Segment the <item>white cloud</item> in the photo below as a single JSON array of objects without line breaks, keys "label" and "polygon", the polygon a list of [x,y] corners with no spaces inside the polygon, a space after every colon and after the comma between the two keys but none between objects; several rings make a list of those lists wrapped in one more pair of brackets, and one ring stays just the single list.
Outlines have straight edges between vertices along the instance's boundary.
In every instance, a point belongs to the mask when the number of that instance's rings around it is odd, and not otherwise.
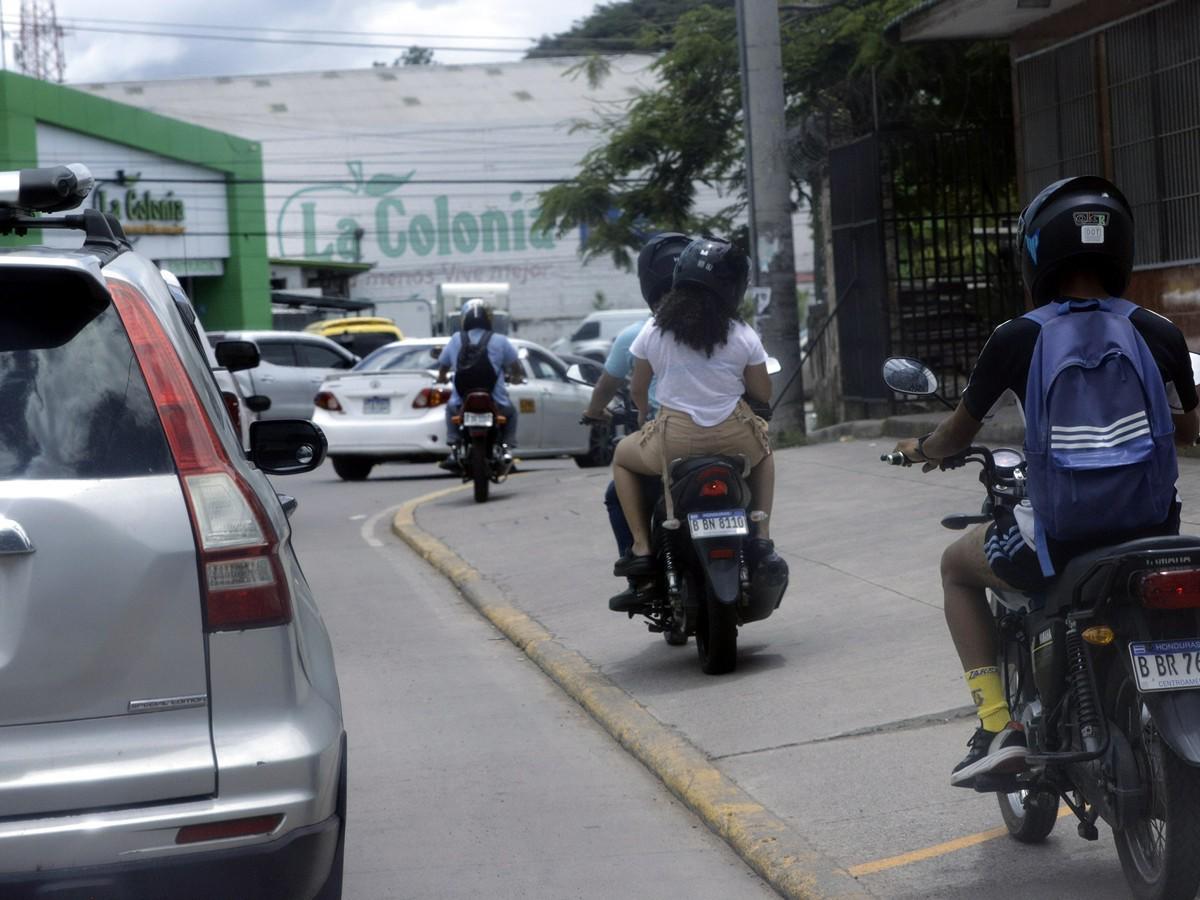
[{"label": "white cloud", "polygon": [[[173,0],[169,3],[148,4],[141,0],[111,0],[98,7],[93,0],[57,0],[58,16],[69,26],[65,43],[67,82],[88,82],[368,67],[375,61],[392,61],[409,44],[440,47],[491,48],[491,52],[435,50],[435,60],[446,64],[520,59],[519,52],[503,52],[502,48],[522,49],[528,45],[510,38],[529,38],[564,30],[591,11],[596,0],[523,0],[519,3],[499,3],[494,0],[398,0],[384,3],[367,0],[289,0]],[[294,35],[305,39],[403,45],[399,48],[337,47],[295,44],[272,44],[190,39],[151,35],[117,34],[69,29],[72,18],[80,18],[306,30],[314,34]],[[178,28],[147,24],[106,24],[90,20],[88,26],[127,31],[180,32]],[[336,31],[392,32],[417,35],[472,35],[459,40],[440,37],[360,37],[329,33]],[[8,58],[11,66],[13,34],[9,34]],[[10,24],[16,11],[9,10]]]}]

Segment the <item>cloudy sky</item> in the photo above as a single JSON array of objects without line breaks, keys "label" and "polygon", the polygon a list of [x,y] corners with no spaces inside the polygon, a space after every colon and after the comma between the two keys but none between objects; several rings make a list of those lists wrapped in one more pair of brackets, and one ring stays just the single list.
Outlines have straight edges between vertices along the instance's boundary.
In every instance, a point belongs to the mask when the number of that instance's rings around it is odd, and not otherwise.
[{"label": "cloudy sky", "polygon": [[[519,59],[527,41],[513,40],[561,31],[590,12],[596,0],[392,0],[174,0],[153,4],[142,0],[57,0],[57,13],[66,30],[66,82],[90,82],[365,67],[376,61],[392,61],[409,44],[472,49],[434,51],[437,62],[462,63]],[[177,35],[196,34],[393,45],[389,47],[332,46],[197,39]],[[0,0],[8,37],[6,53],[8,67],[14,67],[12,47],[20,8],[20,0]]]}]

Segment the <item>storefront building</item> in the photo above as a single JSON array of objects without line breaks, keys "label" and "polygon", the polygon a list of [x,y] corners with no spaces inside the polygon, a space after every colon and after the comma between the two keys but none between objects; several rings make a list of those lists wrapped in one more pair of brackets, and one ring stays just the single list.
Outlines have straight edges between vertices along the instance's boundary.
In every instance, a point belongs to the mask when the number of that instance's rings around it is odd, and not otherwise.
[{"label": "storefront building", "polygon": [[1133,205],[1136,225],[1135,275],[1129,290],[1130,299],[1167,315],[1180,326],[1193,346],[1200,346],[1200,87],[1200,5],[1192,0],[1047,0],[1037,3],[1015,3],[1010,0],[927,0],[891,25],[890,32],[903,41],[953,40],[991,38],[1008,40],[1013,66],[1015,139],[1022,200],[1027,202],[1046,184],[1072,175],[1101,174],[1118,185]]},{"label": "storefront building", "polygon": [[[87,165],[98,182],[86,204],[116,215],[137,251],[176,273],[186,286],[207,329],[271,327],[271,310],[261,150],[254,142],[71,89],[0,71],[0,169],[14,169],[77,162]],[[69,232],[48,231],[27,239],[53,245],[78,246],[79,237]]]}]

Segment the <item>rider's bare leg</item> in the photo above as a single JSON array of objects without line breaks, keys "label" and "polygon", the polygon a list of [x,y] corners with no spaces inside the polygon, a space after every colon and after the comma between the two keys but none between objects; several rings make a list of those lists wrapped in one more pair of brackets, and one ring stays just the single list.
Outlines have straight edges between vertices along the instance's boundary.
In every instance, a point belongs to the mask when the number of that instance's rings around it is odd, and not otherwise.
[{"label": "rider's bare leg", "polygon": [[618,445],[614,454],[613,477],[619,502],[629,525],[634,540],[630,552],[633,556],[648,556],[651,552],[651,538],[648,518],[644,503],[640,476],[656,474],[652,471],[646,471],[635,445],[630,441],[640,439],[638,433],[626,437]]},{"label": "rider's bare leg", "polygon": [[993,618],[987,602],[986,588],[1004,589],[1009,587],[992,572],[983,548],[988,526],[982,525],[964,535],[946,548],[941,559],[941,574],[944,596],[944,614],[950,633],[964,670],[995,665],[997,651]]},{"label": "rider's bare leg", "polygon": [[774,455],[768,454],[751,470],[748,481],[752,497],[752,511],[760,511],[767,514],[767,518],[756,523],[756,536],[761,539],[770,539],[770,515],[772,511],[775,482]]}]

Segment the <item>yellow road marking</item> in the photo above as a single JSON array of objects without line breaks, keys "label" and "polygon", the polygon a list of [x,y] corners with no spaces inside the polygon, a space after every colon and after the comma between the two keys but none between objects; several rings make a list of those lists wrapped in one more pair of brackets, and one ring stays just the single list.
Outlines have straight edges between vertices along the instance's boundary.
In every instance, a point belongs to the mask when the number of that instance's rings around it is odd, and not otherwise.
[{"label": "yellow road marking", "polygon": [[[1008,835],[1007,827],[999,827],[990,830],[958,838],[925,848],[886,858],[849,867],[847,871],[852,877],[859,877],[941,856],[978,845]],[[1069,807],[1063,806],[1058,817],[1063,818],[1074,814]]]}]

